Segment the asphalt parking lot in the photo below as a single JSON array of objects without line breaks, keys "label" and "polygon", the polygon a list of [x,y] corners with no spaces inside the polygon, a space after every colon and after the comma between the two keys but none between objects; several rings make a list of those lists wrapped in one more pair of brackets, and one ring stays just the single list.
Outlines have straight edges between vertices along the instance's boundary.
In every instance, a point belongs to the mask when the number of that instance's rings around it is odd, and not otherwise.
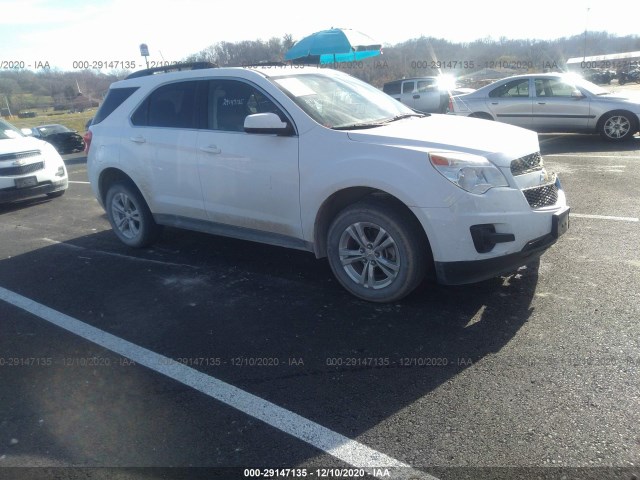
[{"label": "asphalt parking lot", "polygon": [[[618,146],[606,143],[596,136],[540,135],[545,165],[560,174],[572,211],[570,230],[536,263],[507,276],[465,287],[442,287],[427,283],[403,302],[389,305],[370,304],[351,297],[335,282],[327,264],[306,253],[168,228],[152,249],[132,250],[118,242],[87,183],[85,158],[80,155],[66,157],[72,183],[63,198],[0,205],[0,468],[0,478],[33,478],[53,472],[60,478],[248,478],[254,474],[243,469],[299,469],[288,477],[357,478],[361,465],[385,467],[367,474],[432,478],[638,478],[640,469],[640,137]],[[66,467],[130,467],[124,470],[51,468]],[[155,470],[141,467],[177,467],[173,470]]]}]

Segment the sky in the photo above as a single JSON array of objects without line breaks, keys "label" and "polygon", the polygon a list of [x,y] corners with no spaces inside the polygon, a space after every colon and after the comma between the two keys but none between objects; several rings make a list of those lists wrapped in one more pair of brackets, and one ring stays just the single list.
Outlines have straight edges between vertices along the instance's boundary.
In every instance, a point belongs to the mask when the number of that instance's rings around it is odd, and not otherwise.
[{"label": "sky", "polygon": [[640,1],[546,0],[523,1],[465,0],[436,2],[427,0],[395,2],[390,1],[326,0],[317,3],[300,0],[243,0],[237,1],[191,0],[0,0],[0,69],[23,64],[33,70],[45,64],[64,70],[72,70],[88,63],[92,66],[102,62],[130,62],[142,69],[145,59],[140,56],[139,45],[145,42],[149,48],[149,60],[174,62],[220,41],[264,40],[289,34],[296,40],[316,31],[334,27],[352,28],[367,34],[381,43],[390,45],[421,36],[432,36],[456,42],[465,42],[488,37],[551,39],[585,33],[585,29],[595,31],[606,31],[619,35],[640,34]]}]

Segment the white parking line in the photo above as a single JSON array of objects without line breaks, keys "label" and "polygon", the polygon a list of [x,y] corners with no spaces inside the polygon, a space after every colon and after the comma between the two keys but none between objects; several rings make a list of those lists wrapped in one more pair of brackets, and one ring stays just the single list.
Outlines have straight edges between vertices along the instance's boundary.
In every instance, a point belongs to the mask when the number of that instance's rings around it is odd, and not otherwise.
[{"label": "white parking line", "polygon": [[573,213],[573,212],[569,215],[572,217],[608,220],[620,221],[633,222],[639,222],[640,219],[635,217],[627,217],[611,216],[601,215],[585,214]]},{"label": "white parking line", "polygon": [[4,288],[0,287],[0,299],[87,340],[190,387],[297,438],[354,467],[366,469],[371,472],[374,468],[394,468],[392,478],[415,478],[434,480],[438,479],[423,472],[415,470],[408,465],[270,402],[171,359],[115,336]]},{"label": "white parking line", "polygon": [[174,263],[172,262],[149,259],[141,257],[137,257],[108,251],[92,249],[68,243],[58,241],[43,237],[43,241],[51,244],[58,245],[78,250],[85,250],[93,253],[121,258],[139,262],[143,262],[167,266],[184,267],[193,269],[197,269],[200,267],[194,265]]},{"label": "white parking line", "polygon": [[77,184],[90,184],[90,182],[86,181],[73,181],[69,180],[68,183]]}]

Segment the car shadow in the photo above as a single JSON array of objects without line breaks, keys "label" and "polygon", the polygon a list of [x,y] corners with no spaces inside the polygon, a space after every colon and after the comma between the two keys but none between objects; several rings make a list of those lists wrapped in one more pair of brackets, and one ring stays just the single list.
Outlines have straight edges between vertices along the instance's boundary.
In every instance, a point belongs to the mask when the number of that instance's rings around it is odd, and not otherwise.
[{"label": "car shadow", "polygon": [[40,196],[4,203],[0,203],[0,215],[4,214],[18,211],[38,205],[39,205],[48,203],[56,199],[41,195]]},{"label": "car shadow", "polygon": [[[353,298],[336,283],[325,260],[317,260],[309,253],[167,228],[159,244],[147,250],[132,250],[120,244],[110,230],[68,240],[0,261],[0,286],[170,358],[220,358],[220,365],[202,364],[191,366],[351,438],[358,438],[418,401],[429,401],[429,395],[469,368],[505,347],[530,317],[538,279],[538,262],[509,275],[469,286],[445,287],[426,282],[405,300],[391,304],[373,304]],[[247,466],[248,459],[221,441],[215,457],[208,449],[172,448],[175,444],[210,445],[212,436],[225,434],[223,413],[205,406],[200,395],[172,382],[158,382],[156,373],[142,368],[71,368],[54,362],[53,366],[25,368],[2,381],[12,389],[8,419],[46,418],[41,424],[4,422],[8,436],[19,424],[21,438],[39,438],[38,442],[23,441],[11,451],[23,455],[43,455],[44,444],[61,462],[102,466],[156,465]],[[16,348],[33,349],[30,355],[64,358],[94,354],[106,356],[110,353],[67,334],[37,319],[13,320],[27,315],[13,310],[0,349],[17,356]],[[314,454],[304,447],[281,454],[281,446],[244,438],[250,448],[270,457],[270,467],[304,465]],[[248,359],[262,359],[272,365],[250,364]],[[85,381],[93,385],[91,393],[82,389]],[[44,289],[34,278],[49,279]],[[32,337],[13,336],[30,329]],[[149,421],[155,411],[165,414]],[[240,423],[253,425],[248,416]],[[9,368],[0,373],[7,378]]]}]

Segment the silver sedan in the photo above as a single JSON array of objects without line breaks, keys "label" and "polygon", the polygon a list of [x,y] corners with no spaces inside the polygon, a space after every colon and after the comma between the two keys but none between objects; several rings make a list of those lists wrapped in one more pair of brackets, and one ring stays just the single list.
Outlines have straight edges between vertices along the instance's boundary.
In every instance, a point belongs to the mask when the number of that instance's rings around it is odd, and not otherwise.
[{"label": "silver sedan", "polygon": [[631,138],[640,128],[640,98],[633,98],[626,95],[614,94],[576,75],[554,73],[556,74],[531,74],[508,77],[481,88],[472,93],[451,97],[450,114],[495,120],[542,132],[600,133],[604,139],[611,141],[622,141]]}]

